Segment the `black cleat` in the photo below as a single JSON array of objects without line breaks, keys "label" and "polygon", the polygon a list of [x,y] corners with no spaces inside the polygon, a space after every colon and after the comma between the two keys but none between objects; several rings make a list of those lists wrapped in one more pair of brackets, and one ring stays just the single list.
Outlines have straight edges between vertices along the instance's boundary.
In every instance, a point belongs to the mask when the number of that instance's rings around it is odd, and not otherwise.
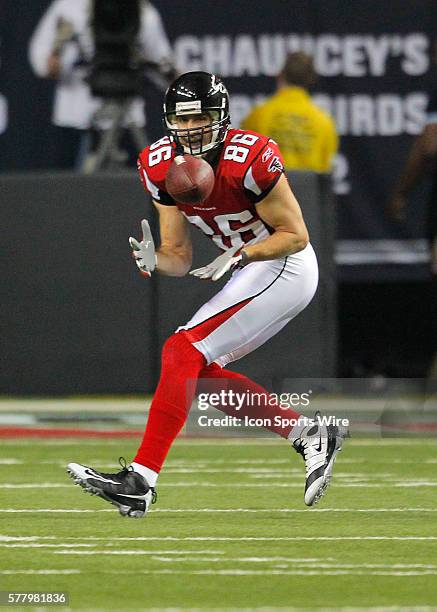
[{"label": "black cleat", "polygon": [[140,518],[144,516],[150,505],[156,503],[157,497],[155,489],[148,484],[145,478],[130,467],[126,467],[126,463],[120,457],[120,463],[123,469],[117,473],[103,473],[81,464],[75,463],[68,463],[67,472],[85,491],[98,496],[118,507],[120,515],[136,518]]}]

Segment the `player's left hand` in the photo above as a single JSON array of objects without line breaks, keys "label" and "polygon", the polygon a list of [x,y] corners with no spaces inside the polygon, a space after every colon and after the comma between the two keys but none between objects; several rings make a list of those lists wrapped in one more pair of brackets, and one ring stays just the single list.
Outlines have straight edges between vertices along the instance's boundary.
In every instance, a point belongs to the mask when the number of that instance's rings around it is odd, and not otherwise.
[{"label": "player's left hand", "polygon": [[150,277],[156,266],[156,256],[154,243],[149,224],[147,220],[143,219],[141,223],[143,237],[140,243],[135,238],[131,237],[128,239],[133,252],[133,256],[140,271],[143,276]]},{"label": "player's left hand", "polygon": [[241,250],[241,246],[232,247],[220,255],[210,263],[203,267],[190,271],[190,274],[202,279],[206,279],[210,278],[214,281],[218,280],[227,272],[235,268],[243,263],[243,257],[239,251]]}]

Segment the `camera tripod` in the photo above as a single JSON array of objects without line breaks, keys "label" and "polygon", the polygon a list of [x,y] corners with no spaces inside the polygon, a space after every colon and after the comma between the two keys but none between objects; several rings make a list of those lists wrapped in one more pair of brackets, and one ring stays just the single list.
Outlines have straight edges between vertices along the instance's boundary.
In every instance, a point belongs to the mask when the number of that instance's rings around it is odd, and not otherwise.
[{"label": "camera tripod", "polygon": [[88,141],[85,154],[81,166],[81,171],[85,174],[91,174],[104,169],[119,169],[125,165],[128,154],[120,148],[120,139],[125,129],[128,133],[138,153],[148,144],[145,131],[141,128],[132,124],[124,125],[123,121],[127,113],[132,100],[131,98],[108,98],[96,112],[92,121],[92,128],[97,135],[97,145],[92,148],[90,134],[88,136]]}]

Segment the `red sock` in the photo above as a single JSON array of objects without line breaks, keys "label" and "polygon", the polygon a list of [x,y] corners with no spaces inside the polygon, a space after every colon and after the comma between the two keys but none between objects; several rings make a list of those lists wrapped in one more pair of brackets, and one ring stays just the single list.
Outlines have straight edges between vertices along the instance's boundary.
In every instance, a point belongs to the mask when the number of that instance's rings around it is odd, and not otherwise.
[{"label": "red sock", "polygon": [[162,363],[160,380],[151,405],[146,428],[142,441],[134,461],[159,473],[171,445],[185,423],[193,399],[200,370],[205,366],[205,358],[186,338],[184,332],[174,333],[165,343],[162,352]]},{"label": "red sock", "polygon": [[231,390],[243,397],[248,391],[248,394],[264,394],[261,402],[255,402],[253,406],[249,401],[243,404],[239,410],[234,406],[227,404],[217,406],[217,408],[228,415],[243,418],[245,417],[269,419],[271,424],[266,426],[267,429],[287,439],[290,432],[293,428],[293,425],[289,425],[283,426],[275,424],[274,419],[277,415],[285,419],[296,420],[302,415],[289,408],[282,408],[274,397],[262,387],[244,375],[224,369],[214,363],[204,367],[199,374],[199,378],[204,379],[210,379],[204,381],[203,385],[200,384],[201,390],[207,393],[218,392],[223,389]]}]

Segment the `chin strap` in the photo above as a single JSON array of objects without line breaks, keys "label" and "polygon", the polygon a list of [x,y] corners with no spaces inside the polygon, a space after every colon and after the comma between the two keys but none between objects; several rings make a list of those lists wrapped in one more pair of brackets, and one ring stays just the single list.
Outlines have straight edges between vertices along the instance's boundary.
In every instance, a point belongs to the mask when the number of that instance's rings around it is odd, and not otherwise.
[{"label": "chin strap", "polygon": [[185,152],[183,147],[176,139],[175,141],[176,145],[175,152],[175,157],[182,155],[183,156]]}]

